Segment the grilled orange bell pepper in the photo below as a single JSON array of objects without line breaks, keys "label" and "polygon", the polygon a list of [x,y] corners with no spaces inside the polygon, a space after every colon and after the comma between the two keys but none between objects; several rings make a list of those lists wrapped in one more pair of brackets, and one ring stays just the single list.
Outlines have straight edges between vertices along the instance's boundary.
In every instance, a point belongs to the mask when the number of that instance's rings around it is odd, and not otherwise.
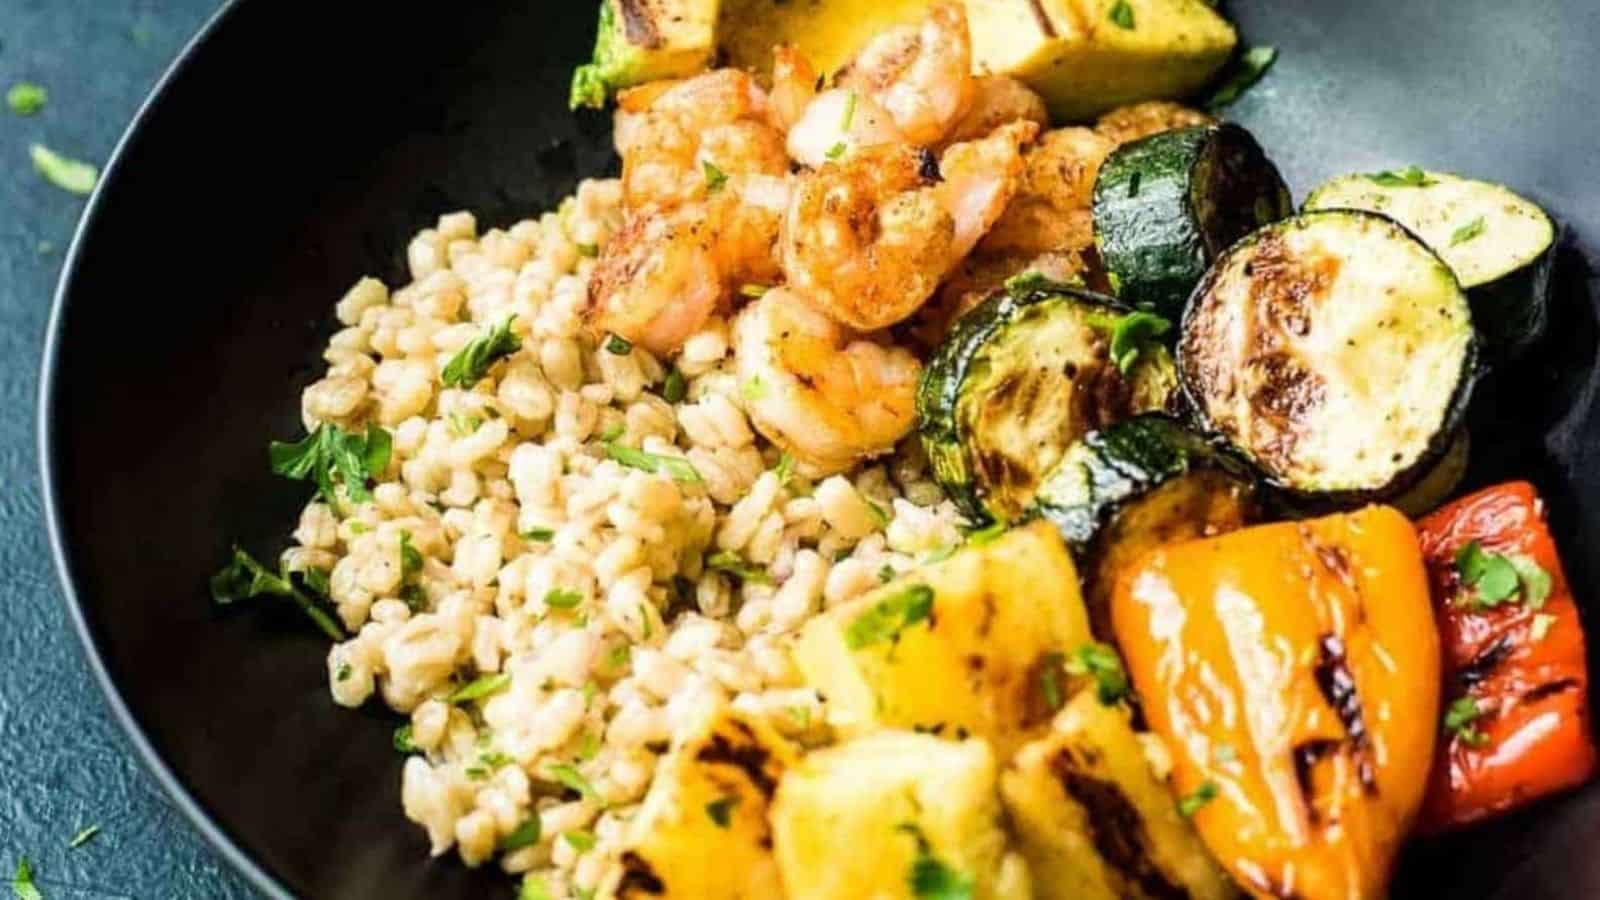
[{"label": "grilled orange bell pepper", "polygon": [[[1426,831],[1442,831],[1493,816],[1539,797],[1586,782],[1596,771],[1596,753],[1589,726],[1585,643],[1575,604],[1534,488],[1523,481],[1486,489],[1444,507],[1419,522],[1420,537],[1429,568],[1444,651],[1446,724],[1421,824]],[[1489,571],[1496,558],[1505,561],[1497,584]]]},{"label": "grilled orange bell pepper", "polygon": [[1439,649],[1423,562],[1411,523],[1390,507],[1370,507],[1347,515],[1253,527],[1219,537],[1155,549],[1119,576],[1113,592],[1113,626],[1148,722],[1174,757],[1174,786],[1213,855],[1256,897],[1345,900],[1383,897],[1395,855],[1420,806],[1433,754],[1438,707]]}]

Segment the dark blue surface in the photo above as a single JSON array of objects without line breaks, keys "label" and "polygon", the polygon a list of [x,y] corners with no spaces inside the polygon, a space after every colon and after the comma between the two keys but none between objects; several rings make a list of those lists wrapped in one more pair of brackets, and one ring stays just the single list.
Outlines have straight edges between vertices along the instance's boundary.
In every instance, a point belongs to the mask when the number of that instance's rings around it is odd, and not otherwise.
[{"label": "dark blue surface", "polygon": [[[78,898],[251,898],[256,896],[204,843],[135,759],[82,662],[77,638],[68,625],[41,524],[34,427],[37,368],[51,293],[83,201],[42,181],[28,163],[28,145],[39,142],[67,155],[98,162],[106,158],[149,87],[220,0],[0,0],[0,93],[22,79],[47,88],[50,102],[39,115],[22,119],[0,106],[0,402],[0,588],[0,827],[0,894],[6,895],[20,855],[31,860],[37,883],[47,900]],[[161,303],[160,287],[130,285],[128,303]],[[92,824],[103,830],[77,850],[66,847],[74,834]]]}]

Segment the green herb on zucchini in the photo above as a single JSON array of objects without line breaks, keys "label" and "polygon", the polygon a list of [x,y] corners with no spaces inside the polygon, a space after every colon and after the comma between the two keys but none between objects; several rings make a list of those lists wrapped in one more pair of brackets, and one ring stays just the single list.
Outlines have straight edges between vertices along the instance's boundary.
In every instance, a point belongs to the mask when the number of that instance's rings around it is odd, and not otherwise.
[{"label": "green herb on zucchini", "polygon": [[1455,247],[1473,240],[1483,234],[1486,228],[1486,224],[1484,216],[1480,216],[1470,222],[1456,229],[1452,234],[1450,240],[1450,246]]},{"label": "green herb on zucchini", "polygon": [[1430,186],[1438,182],[1418,166],[1412,165],[1400,170],[1393,170],[1371,173],[1365,176],[1368,180],[1377,185],[1390,188],[1423,187]]}]

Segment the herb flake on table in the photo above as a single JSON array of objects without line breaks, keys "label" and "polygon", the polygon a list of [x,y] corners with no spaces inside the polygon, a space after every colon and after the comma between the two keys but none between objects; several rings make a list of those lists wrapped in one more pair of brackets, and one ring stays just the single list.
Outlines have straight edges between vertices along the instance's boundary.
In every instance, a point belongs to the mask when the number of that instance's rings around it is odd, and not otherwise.
[{"label": "herb flake on table", "polygon": [[20,116],[32,116],[41,111],[47,103],[48,93],[42,86],[29,82],[17,82],[7,91],[6,100],[9,111]]},{"label": "herb flake on table", "polygon": [[12,881],[12,890],[15,900],[43,900],[43,896],[34,883],[31,865],[27,857],[20,857]]},{"label": "herb flake on table", "polygon": [[61,155],[40,144],[33,144],[30,148],[30,157],[35,170],[44,178],[58,188],[77,195],[88,195],[93,191],[98,179],[98,170],[94,165]]},{"label": "herb flake on table", "polygon": [[518,351],[521,347],[521,340],[512,330],[517,317],[513,315],[466,345],[449,360],[441,374],[441,380],[446,386],[467,389],[472,387],[485,377],[494,363]]},{"label": "herb flake on table", "polygon": [[1240,55],[1229,69],[1229,73],[1217,89],[1203,105],[1209,112],[1216,112],[1234,103],[1263,77],[1276,61],[1279,52],[1272,46],[1259,46],[1250,48]]},{"label": "herb flake on table", "polygon": [[67,844],[69,849],[77,849],[95,838],[101,831],[100,825],[90,825],[76,833]]}]

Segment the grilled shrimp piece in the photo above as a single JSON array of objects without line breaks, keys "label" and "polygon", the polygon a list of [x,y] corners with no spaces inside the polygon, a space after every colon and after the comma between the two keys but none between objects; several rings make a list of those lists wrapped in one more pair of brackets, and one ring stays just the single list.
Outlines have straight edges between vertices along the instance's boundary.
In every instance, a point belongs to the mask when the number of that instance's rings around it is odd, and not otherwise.
[{"label": "grilled shrimp piece", "polygon": [[1118,145],[1141,139],[1161,132],[1200,125],[1216,124],[1216,119],[1202,112],[1168,101],[1148,101],[1116,109],[1102,116],[1094,127],[1096,132]]},{"label": "grilled shrimp piece", "polygon": [[1087,251],[1093,246],[1092,195],[1099,167],[1114,147],[1112,141],[1088,128],[1074,127],[1049,131],[1024,155],[1025,171],[1014,199],[981,242],[978,252],[988,255],[1030,257],[1049,252]]},{"label": "grilled shrimp piece", "polygon": [[910,145],[894,124],[890,114],[873,99],[858,92],[835,88],[819,93],[805,108],[787,137],[787,152],[796,161],[815,170],[826,163],[847,159],[863,148],[895,144]]},{"label": "grilled shrimp piece", "polygon": [[734,322],[734,348],[737,370],[746,398],[747,412],[756,428],[771,441],[789,451],[808,474],[819,476],[844,470],[858,460],[887,452],[912,429],[915,417],[915,394],[922,366],[909,351],[853,335],[789,288],[776,288],[743,309]]},{"label": "grilled shrimp piece", "polygon": [[771,90],[769,96],[774,119],[778,127],[787,134],[800,119],[805,109],[815,98],[819,91],[819,75],[809,59],[795,45],[782,45],[775,48]]},{"label": "grilled shrimp piece", "polygon": [[724,174],[746,173],[780,175],[788,171],[783,134],[777,126],[768,97],[747,72],[721,68],[676,82],[656,83],[625,91],[619,97],[614,133],[616,147],[623,161],[624,202],[631,210],[652,206],[667,208],[707,196],[709,166]]},{"label": "grilled shrimp piece", "polygon": [[1034,135],[1033,123],[1014,123],[982,141],[951,146],[941,162],[929,151],[898,143],[866,147],[842,163],[830,164],[799,180],[785,217],[779,257],[788,283],[838,321],[861,331],[876,330],[903,320],[921,306],[1006,207],[1022,172],[1021,146]]},{"label": "grilled shrimp piece", "polygon": [[1001,126],[1018,121],[1036,122],[1043,129],[1049,126],[1049,115],[1045,102],[1038,94],[1021,82],[1008,76],[998,75],[986,75],[975,78],[973,100],[967,111],[947,135],[946,140],[951,143],[973,140],[986,136]]},{"label": "grilled shrimp piece", "polygon": [[960,2],[935,2],[923,23],[891,29],[871,40],[835,78],[835,87],[864,94],[886,110],[905,141],[929,146],[939,143],[966,112],[973,98],[972,45],[965,11]]}]

